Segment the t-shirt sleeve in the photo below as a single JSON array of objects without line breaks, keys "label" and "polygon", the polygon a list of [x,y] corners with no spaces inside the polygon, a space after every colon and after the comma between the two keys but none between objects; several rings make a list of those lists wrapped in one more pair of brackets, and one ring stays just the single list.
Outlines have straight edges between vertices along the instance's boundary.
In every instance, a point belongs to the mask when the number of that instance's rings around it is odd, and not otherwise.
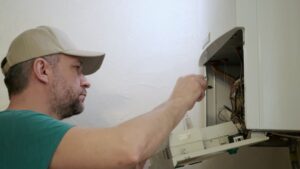
[{"label": "t-shirt sleeve", "polygon": [[8,142],[4,143],[8,146],[10,150],[6,150],[7,152],[4,158],[6,158],[5,163],[11,168],[21,168],[44,169],[48,169],[51,162],[53,156],[59,144],[68,130],[73,127],[72,125],[59,121],[48,116],[43,114],[23,112],[17,115],[17,118],[13,118],[10,123],[7,127],[7,134],[10,138]]}]

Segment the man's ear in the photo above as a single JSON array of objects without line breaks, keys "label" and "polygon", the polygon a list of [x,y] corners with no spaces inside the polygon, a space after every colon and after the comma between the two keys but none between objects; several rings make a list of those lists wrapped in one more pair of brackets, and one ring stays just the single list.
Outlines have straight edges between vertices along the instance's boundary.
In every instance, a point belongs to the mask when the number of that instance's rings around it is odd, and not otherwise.
[{"label": "man's ear", "polygon": [[52,67],[51,66],[45,59],[41,58],[37,58],[37,60],[36,58],[33,64],[33,73],[38,80],[43,83],[48,83],[49,81],[49,76],[52,71]]}]

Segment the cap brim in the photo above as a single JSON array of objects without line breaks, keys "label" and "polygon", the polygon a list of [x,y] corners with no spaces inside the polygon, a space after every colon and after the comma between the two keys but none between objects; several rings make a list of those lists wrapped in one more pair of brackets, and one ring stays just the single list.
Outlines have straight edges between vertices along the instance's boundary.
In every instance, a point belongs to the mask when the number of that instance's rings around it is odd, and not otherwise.
[{"label": "cap brim", "polygon": [[84,75],[88,75],[93,73],[97,71],[101,66],[105,56],[105,53],[88,51],[80,50],[67,50],[67,51],[60,52],[67,55],[75,56],[79,58],[81,63],[82,63],[82,72]]}]

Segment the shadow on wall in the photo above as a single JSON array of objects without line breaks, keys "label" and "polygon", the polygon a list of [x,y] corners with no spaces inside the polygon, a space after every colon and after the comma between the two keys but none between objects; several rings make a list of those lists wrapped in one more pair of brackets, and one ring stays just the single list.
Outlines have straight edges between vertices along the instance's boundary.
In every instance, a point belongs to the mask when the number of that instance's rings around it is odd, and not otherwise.
[{"label": "shadow on wall", "polygon": [[181,169],[290,169],[291,167],[289,159],[289,153],[288,148],[273,148],[251,147],[245,147],[240,149],[239,149],[237,154],[232,155],[226,154],[219,155],[207,160],[203,161],[202,163],[196,164],[192,166],[188,166]]}]

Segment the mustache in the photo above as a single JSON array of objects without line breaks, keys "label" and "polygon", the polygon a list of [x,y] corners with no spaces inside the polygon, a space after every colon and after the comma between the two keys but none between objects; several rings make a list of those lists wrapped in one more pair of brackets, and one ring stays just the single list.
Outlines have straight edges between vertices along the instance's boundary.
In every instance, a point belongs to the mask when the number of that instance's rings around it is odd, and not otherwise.
[{"label": "mustache", "polygon": [[84,88],[83,91],[79,94],[82,95],[87,96],[87,92]]}]

